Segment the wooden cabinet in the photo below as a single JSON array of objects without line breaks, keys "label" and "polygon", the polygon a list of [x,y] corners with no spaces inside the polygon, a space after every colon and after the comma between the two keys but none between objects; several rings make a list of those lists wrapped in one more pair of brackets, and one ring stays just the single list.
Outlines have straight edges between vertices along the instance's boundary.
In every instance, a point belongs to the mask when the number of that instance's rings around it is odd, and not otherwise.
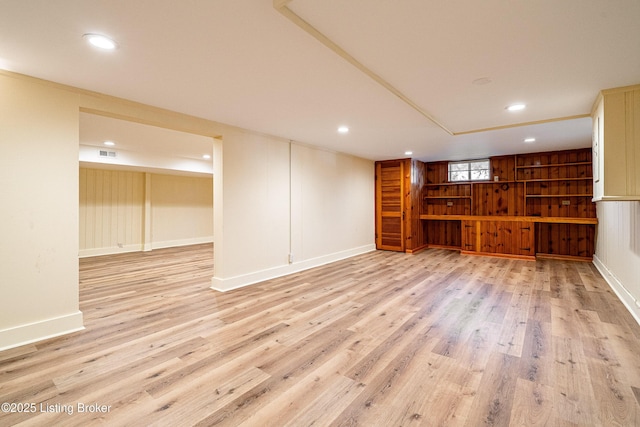
[{"label": "wooden cabinet", "polygon": [[592,142],[594,169],[594,201],[619,200],[640,200],[640,85],[605,90],[600,93],[597,99],[592,112],[593,122],[593,137]]},{"label": "wooden cabinet", "polygon": [[375,205],[375,237],[377,249],[412,252],[424,246],[423,228],[420,219],[420,200],[424,177],[423,163],[413,159],[401,159],[386,161],[376,162],[375,192],[376,196]]},{"label": "wooden cabinet", "polygon": [[476,220],[461,220],[461,230],[462,234],[461,245],[461,250],[464,252],[478,252],[481,243],[479,239],[481,234],[480,223]]},{"label": "wooden cabinet", "polygon": [[475,219],[468,219],[462,220],[462,253],[490,255],[505,255],[532,259],[535,255],[535,223],[528,220],[519,220],[512,217],[504,221],[488,217],[479,217]]},{"label": "wooden cabinet", "polygon": [[533,222],[523,221],[499,221],[491,220],[489,221],[480,221],[480,234],[479,245],[477,252],[488,254],[503,254],[530,257],[535,255],[533,226]]}]

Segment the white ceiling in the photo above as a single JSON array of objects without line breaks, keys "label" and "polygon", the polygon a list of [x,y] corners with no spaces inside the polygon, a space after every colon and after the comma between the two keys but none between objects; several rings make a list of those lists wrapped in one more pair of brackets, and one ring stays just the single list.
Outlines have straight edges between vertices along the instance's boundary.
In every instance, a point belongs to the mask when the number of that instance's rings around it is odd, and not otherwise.
[{"label": "white ceiling", "polygon": [[[101,168],[107,167],[111,168],[144,171],[163,171],[175,174],[200,175],[211,175],[213,171],[213,138],[142,124],[81,112],[79,119],[79,138],[80,142],[79,159],[82,166],[91,167],[93,163],[102,163]],[[116,158],[99,156],[99,151],[116,152]],[[104,141],[111,141],[115,146],[105,146]],[[204,159],[205,154],[210,158]]]},{"label": "white ceiling", "polygon": [[[469,158],[511,153],[582,147],[590,145],[591,125],[590,118],[559,119],[587,115],[599,90],[640,83],[640,0],[453,0],[349,0],[295,0],[277,2],[312,26],[407,99],[402,100],[274,8],[273,0],[141,0],[116,2],[112,0],[0,0],[0,68],[103,93],[371,159],[403,158],[405,150],[412,150],[416,158],[428,160]],[[86,33],[102,33],[112,37],[120,44],[116,52],[93,51],[81,36]],[[527,110],[509,114],[504,107],[513,102],[526,102]],[[483,132],[474,131],[540,121],[545,123]],[[348,135],[338,135],[335,129],[344,124],[352,128]],[[483,85],[472,84],[478,78],[489,78],[491,83]],[[454,136],[428,119],[423,113],[433,117]],[[523,144],[524,137],[537,137],[534,144]],[[170,150],[183,157],[179,144]]]}]

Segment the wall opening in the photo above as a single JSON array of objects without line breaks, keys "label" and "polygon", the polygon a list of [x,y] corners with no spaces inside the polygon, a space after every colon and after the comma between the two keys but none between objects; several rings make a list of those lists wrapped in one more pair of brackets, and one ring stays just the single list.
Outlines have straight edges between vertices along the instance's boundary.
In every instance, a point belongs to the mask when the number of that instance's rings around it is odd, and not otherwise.
[{"label": "wall opening", "polygon": [[[161,248],[213,242],[214,210],[214,138],[80,111],[79,130],[79,218],[80,256],[96,256],[124,252],[143,251]],[[100,151],[116,152],[115,156],[102,156]]]}]

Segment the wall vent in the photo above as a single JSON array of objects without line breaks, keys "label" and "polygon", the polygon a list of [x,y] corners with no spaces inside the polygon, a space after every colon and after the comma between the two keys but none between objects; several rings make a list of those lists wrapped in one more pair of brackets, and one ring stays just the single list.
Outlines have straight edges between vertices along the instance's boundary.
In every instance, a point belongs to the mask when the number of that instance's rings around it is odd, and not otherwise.
[{"label": "wall vent", "polygon": [[115,151],[99,150],[99,156],[102,157],[115,158],[117,157],[117,153]]}]

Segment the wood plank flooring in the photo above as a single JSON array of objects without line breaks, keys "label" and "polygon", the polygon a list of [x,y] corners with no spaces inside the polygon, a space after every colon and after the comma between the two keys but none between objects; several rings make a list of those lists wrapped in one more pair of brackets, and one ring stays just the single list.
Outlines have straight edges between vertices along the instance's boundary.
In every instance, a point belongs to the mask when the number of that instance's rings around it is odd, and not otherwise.
[{"label": "wood plank flooring", "polygon": [[377,251],[224,294],[209,289],[212,272],[212,245],[195,246],[84,259],[80,261],[80,303],[87,330],[0,353],[0,402],[35,404],[35,413],[0,413],[0,425],[50,426],[131,425],[276,426],[640,426],[640,328],[590,263],[552,260],[528,261],[460,255],[454,251],[431,249],[414,255]]}]

